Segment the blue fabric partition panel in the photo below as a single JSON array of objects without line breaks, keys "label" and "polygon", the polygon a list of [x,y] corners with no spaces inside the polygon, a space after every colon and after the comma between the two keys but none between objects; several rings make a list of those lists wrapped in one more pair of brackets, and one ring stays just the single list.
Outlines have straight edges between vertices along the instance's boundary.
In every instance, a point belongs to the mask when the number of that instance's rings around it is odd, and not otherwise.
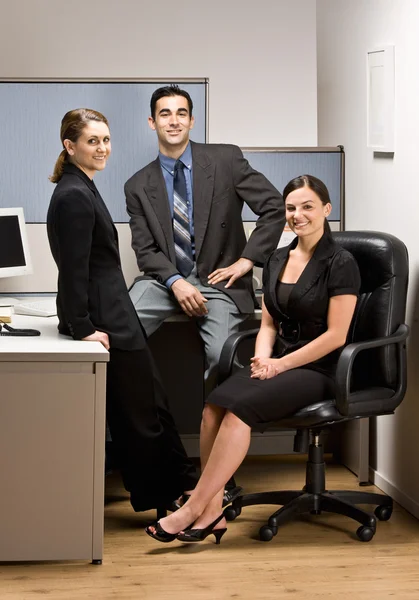
[{"label": "blue fabric partition panel", "polygon": [[[148,123],[150,97],[155,89],[171,82],[50,82],[12,82],[0,81],[0,129],[1,133],[0,152],[0,207],[23,207],[27,223],[44,223],[49,202],[54,186],[47,179],[62,148],[59,136],[61,119],[68,110],[83,107],[101,111],[110,122],[112,154],[105,172],[96,174],[95,181],[108,206],[115,222],[124,222],[128,220],[123,189],[124,182],[135,172],[157,157],[158,151],[156,133],[149,128]],[[189,92],[194,104],[195,126],[191,133],[191,139],[200,142],[206,142],[206,95],[207,85],[204,79],[197,82],[176,82]]]},{"label": "blue fabric partition panel", "polygon": [[[344,170],[343,165],[344,154],[340,146],[335,148],[280,148],[274,149],[270,148],[260,149],[243,148],[244,155],[253,168],[263,173],[281,193],[288,182],[297,176],[304,174],[311,174],[322,180],[328,188],[332,204],[332,210],[329,221],[341,221],[341,215],[343,211]],[[243,221],[253,221],[258,217],[246,206],[243,211]]]}]

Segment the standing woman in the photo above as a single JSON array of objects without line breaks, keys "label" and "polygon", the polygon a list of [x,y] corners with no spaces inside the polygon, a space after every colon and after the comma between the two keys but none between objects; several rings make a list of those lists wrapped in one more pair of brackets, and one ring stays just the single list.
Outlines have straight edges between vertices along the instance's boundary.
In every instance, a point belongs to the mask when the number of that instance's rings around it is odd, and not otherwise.
[{"label": "standing woman", "polygon": [[107,208],[92,179],[95,173],[104,169],[111,152],[110,132],[107,119],[97,111],[81,108],[67,112],[62,120],[60,136],[63,147],[50,180],[57,185],[52,196],[47,217],[47,229],[51,250],[58,269],[57,311],[59,320],[58,331],[77,340],[98,341],[110,352],[110,361],[107,368],[107,419],[125,487],[130,492],[132,505],[135,511],[166,507],[181,494],[194,488],[196,481],[195,468],[187,457],[177,432],[139,320],[129,297],[121,268],[117,232]]}]

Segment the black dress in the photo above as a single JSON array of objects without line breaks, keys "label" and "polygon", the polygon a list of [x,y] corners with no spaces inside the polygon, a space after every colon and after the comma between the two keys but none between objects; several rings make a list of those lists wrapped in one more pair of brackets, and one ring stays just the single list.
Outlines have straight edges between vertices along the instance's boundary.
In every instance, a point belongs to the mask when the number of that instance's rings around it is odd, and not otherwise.
[{"label": "black dress", "polygon": [[121,267],[117,232],[107,208],[94,183],[85,173],[72,164],[65,164],[63,175],[52,196],[47,217],[48,238],[53,256],[58,268],[57,308],[60,332],[79,340],[99,330],[108,333],[110,344],[110,360],[107,367],[107,398],[106,413],[125,487],[130,493],[134,510],[145,510],[166,505],[186,490],[193,489],[197,480],[196,468],[186,454],[176,429],[161,382],[146,342],[142,327],[128,293]]},{"label": "black dress", "polygon": [[[288,247],[275,250],[265,264],[263,275],[263,287],[265,304],[277,327],[278,332],[275,356],[279,357],[299,349],[326,331],[329,300],[333,296],[349,294],[358,295],[360,287],[360,277],[357,263],[351,254],[336,244],[330,234],[325,233],[319,242],[312,257],[296,283],[291,287],[278,281],[291,251],[298,242],[297,237]],[[240,370],[212,392],[206,401],[229,410],[250,426],[261,431],[276,421],[289,415],[310,404],[334,397],[334,376],[337,361],[341,350],[337,350],[320,359],[298,368],[287,371],[267,380],[251,379],[249,366]]]}]

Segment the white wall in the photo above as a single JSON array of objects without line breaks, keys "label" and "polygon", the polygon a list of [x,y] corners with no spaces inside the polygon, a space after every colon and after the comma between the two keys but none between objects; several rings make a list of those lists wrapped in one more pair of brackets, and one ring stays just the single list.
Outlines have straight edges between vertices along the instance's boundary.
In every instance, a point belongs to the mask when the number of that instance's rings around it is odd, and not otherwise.
[{"label": "white wall", "polygon": [[[346,229],[370,229],[387,231],[401,238],[407,245],[410,257],[410,278],[408,322],[412,329],[409,344],[409,380],[407,396],[394,416],[378,418],[376,458],[373,465],[377,484],[419,517],[419,471],[418,448],[419,410],[419,371],[417,367],[419,344],[418,316],[419,312],[419,246],[418,242],[419,198],[417,179],[418,166],[419,98],[419,71],[417,58],[419,54],[419,2],[413,0],[317,0],[318,67],[318,113],[319,145],[344,145],[346,150]],[[366,147],[366,51],[372,48],[394,43],[396,60],[395,73],[396,101],[395,124],[396,145],[394,158],[374,158],[372,151]]]},{"label": "white wall", "polygon": [[[73,0],[67,3],[55,0],[0,0],[0,78],[163,78],[208,77],[210,82],[209,93],[209,142],[235,143],[241,146],[316,146],[317,139],[316,0],[259,0],[252,9],[243,0],[186,0],[153,2],[148,0]],[[34,251],[35,276],[0,281],[0,292],[55,290],[55,268],[46,250],[45,229],[41,226],[31,226],[29,236],[37,247]],[[129,248],[129,234],[123,226],[121,236],[122,254],[129,261],[122,265],[130,280],[134,256]],[[24,150],[24,132],[22,142],[22,157]]]},{"label": "white wall", "polygon": [[0,77],[154,77],[210,77],[210,142],[232,142],[242,145],[317,145],[315,0],[259,0],[251,10],[248,4],[240,0],[186,0],[153,2],[149,0],[73,0],[67,3],[54,0],[0,0]]}]

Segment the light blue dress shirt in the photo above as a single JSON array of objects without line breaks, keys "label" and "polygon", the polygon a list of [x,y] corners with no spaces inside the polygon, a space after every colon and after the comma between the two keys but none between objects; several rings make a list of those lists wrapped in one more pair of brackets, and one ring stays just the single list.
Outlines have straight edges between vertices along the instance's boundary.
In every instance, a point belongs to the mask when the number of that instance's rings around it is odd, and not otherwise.
[{"label": "light blue dress shirt", "polygon": [[[187,195],[186,202],[187,200],[193,257],[195,257],[194,230],[193,210],[192,175],[192,155],[190,142],[184,152],[179,158],[185,165],[183,169],[185,176]],[[165,181],[171,215],[173,220],[174,197],[174,167],[176,160],[159,152],[159,159],[163,176]],[[165,285],[170,289],[171,285],[177,280],[183,277],[177,273],[166,280]]]}]

